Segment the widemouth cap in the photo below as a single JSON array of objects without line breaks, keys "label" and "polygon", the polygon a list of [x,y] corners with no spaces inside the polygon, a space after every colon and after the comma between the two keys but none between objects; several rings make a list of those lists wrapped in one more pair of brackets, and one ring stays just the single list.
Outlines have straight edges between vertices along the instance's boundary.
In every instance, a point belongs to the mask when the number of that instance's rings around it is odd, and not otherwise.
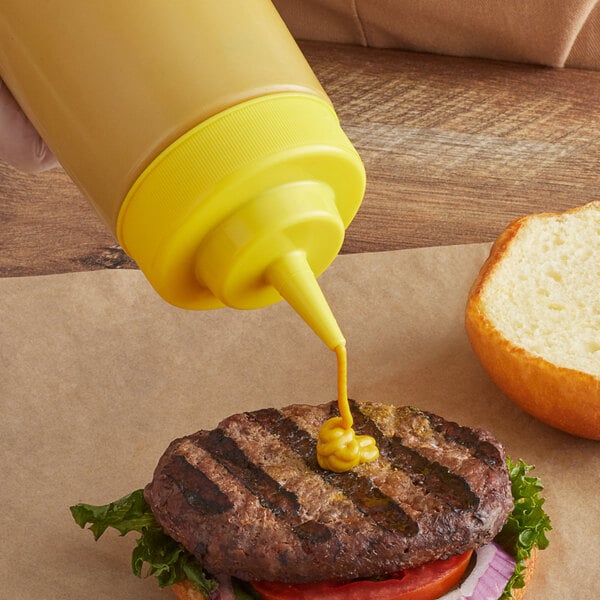
[{"label": "widemouth cap", "polygon": [[364,168],[356,151],[344,133],[330,104],[321,98],[307,93],[276,93],[250,100],[219,113],[185,134],[160,154],[137,180],[125,199],[119,215],[117,230],[119,240],[125,250],[137,263],[157,292],[170,303],[183,308],[202,309],[230,306],[238,308],[256,308],[278,302],[284,295],[293,304],[300,295],[281,284],[281,268],[270,265],[289,263],[288,255],[303,256],[314,281],[334,259],[342,244],[345,230],[361,203],[365,186]]}]

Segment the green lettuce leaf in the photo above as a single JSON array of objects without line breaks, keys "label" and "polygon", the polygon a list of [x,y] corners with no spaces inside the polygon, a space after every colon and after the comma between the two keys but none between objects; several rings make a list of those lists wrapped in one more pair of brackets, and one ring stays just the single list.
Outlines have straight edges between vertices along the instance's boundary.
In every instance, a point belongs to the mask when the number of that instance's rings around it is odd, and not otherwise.
[{"label": "green lettuce leaf", "polygon": [[507,462],[511,483],[512,493],[514,500],[514,508],[502,530],[494,540],[516,559],[515,572],[509,581],[500,600],[510,600],[513,596],[513,590],[525,586],[524,578],[526,563],[535,546],[541,550],[545,549],[549,543],[546,533],[552,529],[550,519],[543,509],[544,500],[540,494],[544,487],[539,478],[526,475],[535,468],[526,464],[523,460],[513,463],[511,459],[507,457]]},{"label": "green lettuce leaf", "polygon": [[95,540],[98,540],[108,527],[116,528],[122,536],[131,531],[141,532],[144,527],[150,527],[158,525],[143,496],[143,490],[139,489],[118,500],[103,506],[97,506],[86,504],[80,504],[70,507],[71,512],[75,520],[80,527],[84,528],[86,524],[90,524],[89,528],[93,533]]},{"label": "green lettuce leaf", "polygon": [[79,504],[69,508],[79,527],[90,529],[97,541],[109,527],[115,529],[122,535],[133,531],[141,534],[132,553],[132,570],[137,577],[156,576],[159,586],[163,587],[187,580],[206,597],[218,587],[218,582],[207,576],[195,559],[183,546],[165,534],[159,525],[144,498],[143,490],[139,489],[118,500],[102,506],[96,506],[88,504]]}]

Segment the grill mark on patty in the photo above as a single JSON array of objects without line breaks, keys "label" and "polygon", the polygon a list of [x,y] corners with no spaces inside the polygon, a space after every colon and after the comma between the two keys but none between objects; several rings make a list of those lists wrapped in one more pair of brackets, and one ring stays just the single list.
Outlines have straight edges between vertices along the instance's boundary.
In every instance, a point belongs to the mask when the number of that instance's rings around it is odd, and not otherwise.
[{"label": "grill mark on patty", "polygon": [[368,478],[361,476],[352,471],[341,473],[337,473],[321,469],[316,459],[316,441],[308,432],[300,428],[291,418],[284,416],[278,409],[268,408],[246,414],[272,434],[278,437],[283,443],[300,456],[311,470],[319,474],[325,482],[343,492],[354,504],[361,513],[371,518],[379,527],[393,531],[399,531],[408,537],[418,534],[418,525],[404,510],[401,506],[375,486]]},{"label": "grill mark on patty", "polygon": [[260,467],[252,462],[248,458],[233,438],[227,436],[223,430],[219,428],[193,439],[194,444],[209,453],[213,459],[223,467],[251,493],[256,497],[261,505],[269,510],[277,517],[283,518],[291,525],[292,529],[299,539],[313,543],[328,541],[332,536],[331,530],[323,524],[313,521],[302,522],[300,514],[301,506],[296,495],[281,485]]},{"label": "grill mark on patty", "polygon": [[428,412],[424,412],[431,425],[434,430],[442,435],[447,441],[455,443],[467,449],[471,455],[481,461],[488,466],[497,467],[501,465],[503,461],[501,454],[497,447],[491,443],[481,439],[475,431],[467,427],[465,427],[453,422],[447,421],[436,415]]},{"label": "grill mark on patty", "polygon": [[203,516],[220,514],[232,509],[233,505],[229,499],[212,480],[187,461],[183,455],[177,455],[164,467],[164,474],[173,481],[184,497],[189,506]]},{"label": "grill mark on patty", "polygon": [[393,469],[400,470],[405,473],[416,487],[423,488],[425,492],[432,495],[456,509],[469,510],[475,509],[479,506],[480,498],[475,494],[466,480],[436,461],[431,461],[417,451],[403,444],[401,436],[396,435],[392,437],[385,436],[374,421],[362,412],[356,402],[349,400],[353,415],[355,429],[362,434],[371,436],[375,439],[381,454],[389,460]]},{"label": "grill mark on patty", "polygon": [[222,429],[215,429],[194,440],[195,444],[206,451],[221,465],[253,494],[257,497],[262,506],[269,509],[276,515],[299,515],[300,505],[295,494],[288,491],[259,467],[250,461],[232,438],[226,435]]}]

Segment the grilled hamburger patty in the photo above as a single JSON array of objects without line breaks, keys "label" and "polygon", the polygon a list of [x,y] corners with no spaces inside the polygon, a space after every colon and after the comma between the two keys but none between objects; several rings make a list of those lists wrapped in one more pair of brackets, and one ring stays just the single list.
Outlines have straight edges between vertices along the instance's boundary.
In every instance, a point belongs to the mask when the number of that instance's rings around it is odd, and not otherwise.
[{"label": "grilled hamburger patty", "polygon": [[229,416],[212,431],[200,431],[172,442],[158,463],[153,480],[145,489],[145,498],[165,531],[199,559],[209,573],[232,575],[244,580],[266,580],[292,583],[377,576],[460,553],[491,541],[502,527],[513,506],[504,450],[499,442],[488,432],[461,426],[415,408],[351,402],[356,433],[374,436],[381,454],[376,462],[360,465],[349,472],[340,474],[320,469],[315,458],[318,430],[326,419],[337,414],[336,402],[317,406],[295,405],[280,409],[266,409]]}]

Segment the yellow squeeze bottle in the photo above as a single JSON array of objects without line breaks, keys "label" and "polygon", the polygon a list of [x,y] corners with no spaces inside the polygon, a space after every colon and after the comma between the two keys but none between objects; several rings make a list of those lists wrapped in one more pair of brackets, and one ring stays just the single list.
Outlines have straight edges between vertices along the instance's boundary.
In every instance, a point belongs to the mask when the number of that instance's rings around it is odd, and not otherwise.
[{"label": "yellow squeeze bottle", "polygon": [[362,161],[341,128],[332,105],[270,0],[43,0],[2,0],[0,7],[0,75],[73,180],[87,196],[158,293],[173,305],[194,310],[227,306],[250,309],[266,306],[285,298],[331,350],[344,345],[344,338],[316,280],[338,254],[348,225],[358,209],[364,193],[365,177]]},{"label": "yellow squeeze bottle", "polygon": [[361,203],[366,179],[360,158],[341,128],[327,96],[269,0],[179,0],[170,3],[163,0],[2,0],[0,7],[0,75],[65,168],[107,222],[125,251],[133,258],[157,292],[167,301],[182,308],[203,309],[226,306],[247,309],[269,305],[285,297],[331,349],[344,341],[315,279],[338,254],[346,228]]}]

